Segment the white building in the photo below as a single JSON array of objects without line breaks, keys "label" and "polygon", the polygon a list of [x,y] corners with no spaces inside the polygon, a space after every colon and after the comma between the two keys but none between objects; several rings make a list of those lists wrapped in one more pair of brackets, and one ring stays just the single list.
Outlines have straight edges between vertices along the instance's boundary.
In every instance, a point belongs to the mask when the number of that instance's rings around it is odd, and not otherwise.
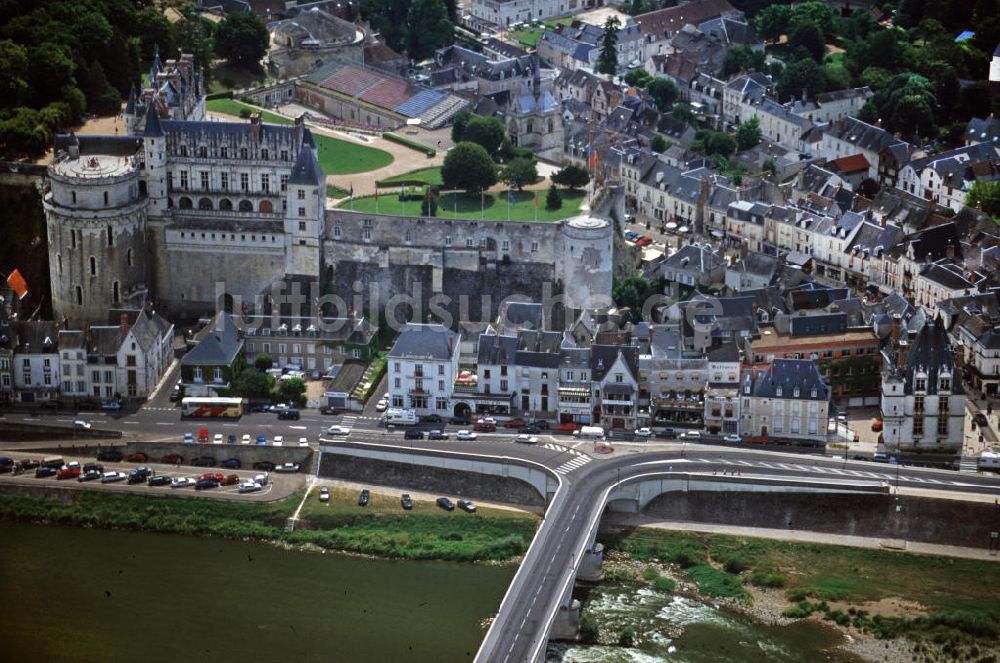
[{"label": "white building", "polygon": [[498,26],[507,27],[515,23],[536,21],[566,14],[573,13],[582,6],[580,0],[473,0],[469,9],[472,16],[488,23]]},{"label": "white building", "polygon": [[16,342],[13,354],[13,380],[16,400],[22,403],[39,403],[55,399],[58,395],[61,375],[57,341],[58,337],[56,324],[52,322],[30,321],[19,321],[11,325],[16,337]]},{"label": "white building", "polygon": [[830,394],[830,389],[813,361],[806,359],[774,359],[768,369],[758,372],[756,378],[750,370],[743,377],[741,389],[742,404],[740,433],[746,435],[791,438],[801,441],[807,440],[819,445],[826,444]]},{"label": "white building", "polygon": [[459,335],[440,324],[420,324],[408,323],[396,340],[388,356],[388,395],[392,406],[415,409],[418,415],[433,413],[444,416],[451,414],[453,389],[458,374],[459,350]]}]

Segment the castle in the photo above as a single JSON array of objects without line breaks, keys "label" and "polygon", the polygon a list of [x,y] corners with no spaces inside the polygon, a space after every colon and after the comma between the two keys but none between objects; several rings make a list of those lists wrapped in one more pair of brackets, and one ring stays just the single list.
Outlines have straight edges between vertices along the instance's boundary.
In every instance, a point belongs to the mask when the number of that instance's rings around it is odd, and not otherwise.
[{"label": "castle", "polygon": [[59,135],[48,171],[50,189],[43,200],[47,221],[53,306],[58,316],[81,322],[105,320],[109,307],[140,307],[150,299],[170,319],[193,319],[230,305],[234,297],[250,303],[284,281],[322,282],[325,289],[349,300],[357,283],[380,283],[383,298],[411,290],[411,282],[419,281],[425,293],[477,296],[486,291],[497,298],[484,315],[494,314],[504,291],[540,299],[543,282],[555,283],[570,308],[583,308],[591,295],[611,295],[612,227],[607,221],[582,217],[554,223],[485,222],[381,216],[326,209],[326,184],[313,135],[300,119],[290,126],[263,124],[258,114],[245,123],[204,120],[204,93],[190,55],[161,67],[157,59],[150,75],[151,87],[130,97],[125,114],[130,136]]}]

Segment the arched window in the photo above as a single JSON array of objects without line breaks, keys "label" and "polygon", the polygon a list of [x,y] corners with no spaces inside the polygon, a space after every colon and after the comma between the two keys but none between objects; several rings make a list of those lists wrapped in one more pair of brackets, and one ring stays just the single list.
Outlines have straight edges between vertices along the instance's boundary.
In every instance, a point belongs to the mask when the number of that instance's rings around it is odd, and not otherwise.
[{"label": "arched window", "polygon": [[227,199],[222,199],[219,203],[219,209],[225,211],[233,211],[233,204],[231,200]]},{"label": "arched window", "polygon": [[145,180],[139,180],[139,186],[138,190],[140,196],[147,196],[147,184]]},{"label": "arched window", "polygon": [[201,210],[213,210],[213,205],[211,200],[203,197],[199,200],[198,209]]},{"label": "arched window", "polygon": [[61,254],[57,254],[57,268],[58,274],[62,275],[63,269]]},{"label": "arched window", "polygon": [[113,229],[111,225],[108,225],[106,230],[107,232],[107,243],[108,247],[113,247],[114,245]]},{"label": "arched window", "polygon": [[127,253],[127,264],[129,267],[133,266],[133,250],[128,248]]},{"label": "arched window", "polygon": [[198,153],[200,158],[207,158],[207,147],[205,146],[200,146],[198,149]]},{"label": "arched window", "polygon": [[107,191],[103,192],[103,201],[105,205],[109,205],[109,194]]},{"label": "arched window", "polygon": [[179,201],[179,205],[180,209],[192,209],[192,202],[190,198],[186,197],[182,197]]},{"label": "arched window", "polygon": [[260,203],[259,208],[260,213],[273,213],[273,204],[269,200],[265,200]]},{"label": "arched window", "polygon": [[247,200],[241,200],[239,203],[239,212],[252,212],[253,210],[251,201]]},{"label": "arched window", "polygon": [[90,276],[96,276],[97,272],[97,265],[95,256],[89,256],[89,268]]},{"label": "arched window", "polygon": [[120,286],[119,281],[113,281],[113,303],[117,304],[120,303]]},{"label": "arched window", "polygon": [[81,285],[75,286],[76,304],[82,306],[83,304],[83,294]]},{"label": "arched window", "polygon": [[182,145],[181,147],[180,145],[180,154],[183,158],[187,156],[187,150],[186,146]]}]

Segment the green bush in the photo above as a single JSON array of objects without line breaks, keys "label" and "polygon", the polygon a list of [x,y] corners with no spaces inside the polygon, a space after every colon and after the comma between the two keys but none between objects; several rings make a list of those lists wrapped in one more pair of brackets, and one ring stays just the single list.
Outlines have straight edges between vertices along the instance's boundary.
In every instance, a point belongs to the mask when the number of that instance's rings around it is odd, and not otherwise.
[{"label": "green bush", "polygon": [[391,132],[386,132],[382,134],[385,139],[421,152],[425,153],[426,156],[431,157],[436,156],[436,149],[430,147]]},{"label": "green bush", "polygon": [[667,592],[673,592],[676,588],[676,584],[674,580],[663,576],[659,576],[652,581],[652,583],[654,588],[660,591]]},{"label": "green bush", "polygon": [[729,573],[734,575],[738,575],[747,569],[746,563],[738,557],[733,557],[726,560],[724,564],[724,570]]},{"label": "green bush", "polygon": [[629,625],[627,625],[620,630],[618,634],[618,644],[622,647],[632,647],[635,643],[635,631],[633,627]]},{"label": "green bush", "polygon": [[794,602],[798,602],[802,601],[808,597],[809,593],[805,588],[800,587],[789,590],[786,594],[786,597],[789,601]]},{"label": "green bush", "polygon": [[810,617],[814,610],[814,606],[807,601],[801,601],[796,605],[785,608],[782,613],[784,617],[794,619],[800,619]]},{"label": "green bush", "polygon": [[656,578],[660,576],[658,570],[652,566],[648,566],[643,569],[642,576],[647,582],[653,582]]},{"label": "green bush", "polygon": [[767,572],[760,570],[753,570],[748,578],[750,584],[758,587],[773,588],[780,588],[785,586],[785,579],[782,574],[775,572]]},{"label": "green bush", "polygon": [[579,637],[581,642],[589,644],[596,643],[599,635],[599,628],[595,619],[589,615],[583,615],[580,620],[579,627]]},{"label": "green bush", "polygon": [[730,597],[741,596],[745,593],[738,580],[723,571],[707,566],[694,566],[687,569],[687,573],[698,586],[699,590],[704,596],[713,597]]}]

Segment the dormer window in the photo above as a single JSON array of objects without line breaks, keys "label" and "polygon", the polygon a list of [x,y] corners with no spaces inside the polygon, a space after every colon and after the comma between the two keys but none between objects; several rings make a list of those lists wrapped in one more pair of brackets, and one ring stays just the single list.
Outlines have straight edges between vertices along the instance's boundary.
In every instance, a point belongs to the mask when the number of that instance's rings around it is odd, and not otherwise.
[{"label": "dormer window", "polygon": [[914,379],[914,391],[926,391],[926,378],[918,377]]},{"label": "dormer window", "polygon": [[783,388],[779,385],[776,389],[776,396],[780,398],[781,397],[783,396]]},{"label": "dormer window", "polygon": [[800,389],[799,387],[795,387],[793,391],[793,395],[796,399],[800,397]]},{"label": "dormer window", "polygon": [[818,396],[818,390],[815,388],[814,387],[811,391],[811,398],[817,398]]},{"label": "dormer window", "polygon": [[950,386],[951,380],[949,376],[942,376],[939,380],[939,391],[950,391]]}]

